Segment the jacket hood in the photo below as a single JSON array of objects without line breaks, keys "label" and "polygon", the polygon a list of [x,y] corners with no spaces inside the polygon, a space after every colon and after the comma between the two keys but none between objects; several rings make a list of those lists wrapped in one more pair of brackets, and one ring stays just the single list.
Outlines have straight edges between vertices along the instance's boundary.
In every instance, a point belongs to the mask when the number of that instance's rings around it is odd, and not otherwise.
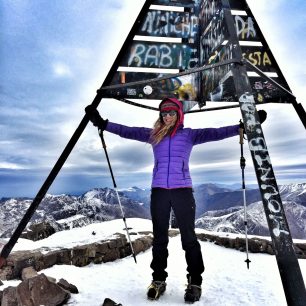
[{"label": "jacket hood", "polygon": [[[164,98],[159,105],[159,109],[161,112],[161,109],[165,110],[170,110],[172,109],[177,111],[178,115],[177,121],[175,126],[174,127],[172,133],[171,131],[171,136],[172,138],[175,134],[178,128],[179,127],[183,125],[184,121],[183,105],[182,102],[175,98]],[[162,117],[159,118],[162,120]]]}]

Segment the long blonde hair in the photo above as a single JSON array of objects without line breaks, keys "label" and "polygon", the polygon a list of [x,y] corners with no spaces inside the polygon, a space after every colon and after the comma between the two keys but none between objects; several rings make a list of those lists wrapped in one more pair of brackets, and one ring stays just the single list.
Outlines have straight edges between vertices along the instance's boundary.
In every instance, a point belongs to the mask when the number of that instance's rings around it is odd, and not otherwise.
[{"label": "long blonde hair", "polygon": [[153,127],[150,138],[151,142],[151,144],[155,145],[159,143],[165,136],[170,135],[172,131],[176,124],[177,119],[173,121],[170,125],[167,125],[164,123],[162,118],[158,118]]}]

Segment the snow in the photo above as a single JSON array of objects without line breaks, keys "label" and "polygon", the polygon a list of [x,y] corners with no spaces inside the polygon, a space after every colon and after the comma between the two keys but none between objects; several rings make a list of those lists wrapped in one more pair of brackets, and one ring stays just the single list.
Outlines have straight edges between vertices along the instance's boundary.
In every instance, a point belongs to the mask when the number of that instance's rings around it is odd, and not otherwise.
[{"label": "snow", "polygon": [[306,184],[304,183],[299,183],[297,184],[293,184],[280,186],[280,193],[296,193],[298,197],[300,195],[301,195],[306,192]]},{"label": "snow", "polygon": [[299,196],[305,193],[306,193],[306,189],[304,190],[303,190],[297,195]]},{"label": "snow", "polygon": [[[20,238],[12,251],[25,250],[32,250],[40,248],[48,248],[48,251],[63,248],[71,248],[77,246],[77,245],[88,244],[107,239],[112,239],[115,233],[120,233],[125,234],[126,232],[124,223],[122,219],[115,219],[117,220],[107,221],[100,223],[93,223],[81,228],[73,228],[67,231],[61,231],[54,234],[45,239],[36,241],[36,242],[26,239]],[[152,231],[151,221],[146,219],[130,218],[132,219],[126,219],[127,227],[132,227],[134,231]],[[132,240],[138,238],[132,235],[131,235]],[[92,232],[97,233],[92,236]],[[9,239],[1,239],[4,241]]]},{"label": "snow", "polygon": [[100,194],[100,191],[96,189],[92,189],[94,190],[91,190],[87,192],[86,193],[84,196],[84,198],[90,199],[95,197],[95,196]]},{"label": "snow", "polygon": [[86,216],[79,214],[73,216],[63,219],[55,221],[60,224],[69,223],[83,218]]},{"label": "snow", "polygon": [[[260,305],[287,306],[275,257],[265,254],[249,254],[250,262],[250,269],[247,269],[245,261],[246,257],[245,253],[215,245],[209,242],[200,242],[206,269],[203,275],[202,299],[194,305],[256,306]],[[73,294],[67,305],[84,305],[95,306],[102,305],[103,301],[107,297],[125,306],[144,305],[154,305],[146,299],[146,290],[151,281],[151,270],[149,266],[151,261],[151,249],[137,255],[137,265],[131,256],[114,262],[99,264],[91,264],[85,267],[78,267],[67,265],[57,265],[39,272],[58,279],[64,278],[69,282],[77,286],[80,294]],[[37,248],[43,245],[51,248],[64,247],[70,247],[77,244],[88,243],[110,237],[116,232],[124,232],[123,220],[114,220],[101,223],[93,224],[84,227],[56,233],[46,239],[30,243],[24,239],[19,240],[14,250],[20,249]],[[170,238],[169,247],[167,290],[164,295],[158,300],[158,305],[166,305],[170,306],[185,305],[183,298],[186,282],[186,266],[184,253],[181,247],[180,236]],[[151,230],[151,220],[132,218],[127,220],[128,227],[133,227],[132,231]],[[306,260],[298,260],[305,280],[306,277]],[[1,289],[10,285],[16,286],[19,281],[3,281],[4,285]],[[97,235],[90,235],[94,229]]]}]

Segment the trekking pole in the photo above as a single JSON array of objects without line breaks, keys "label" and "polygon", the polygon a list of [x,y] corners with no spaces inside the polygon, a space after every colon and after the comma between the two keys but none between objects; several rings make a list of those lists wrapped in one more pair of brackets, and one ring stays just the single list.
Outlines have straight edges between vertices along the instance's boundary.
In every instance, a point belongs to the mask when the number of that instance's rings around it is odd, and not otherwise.
[{"label": "trekking pole", "polygon": [[136,259],[136,255],[134,251],[130,236],[126,221],[126,220],[121,203],[115,180],[110,162],[108,154],[106,147],[106,145],[103,134],[103,130],[102,129],[98,129],[99,134],[102,144],[105,154],[110,172],[112,179],[114,188],[116,193],[120,208],[123,220],[125,225],[125,229],[127,233],[128,240],[131,248],[132,253],[135,263],[137,263]]},{"label": "trekking pole", "polygon": [[[242,172],[242,189],[243,193],[244,213],[244,219],[245,231],[246,247],[246,251],[247,259],[244,261],[247,263],[247,267],[249,270],[249,264],[251,261],[249,260],[248,251],[248,243],[247,228],[247,224],[246,197],[245,179],[244,172],[245,166],[246,164],[243,152],[244,137],[244,129],[240,127],[239,129],[240,141],[239,140],[241,151],[240,165]],[[240,119],[240,124],[242,124],[242,122]]]}]

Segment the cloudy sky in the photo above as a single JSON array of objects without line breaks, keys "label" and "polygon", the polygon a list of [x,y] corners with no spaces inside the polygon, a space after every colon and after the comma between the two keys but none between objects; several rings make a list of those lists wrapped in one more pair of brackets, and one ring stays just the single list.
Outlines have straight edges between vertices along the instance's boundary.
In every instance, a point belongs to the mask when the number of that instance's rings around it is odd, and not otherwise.
[{"label": "cloudy sky", "polygon": [[[1,19],[0,24],[1,79],[0,98],[0,197],[15,196],[35,196],[75,130],[83,116],[85,106],[91,103],[111,66],[144,1],[140,0],[54,0],[9,0],[0,2]],[[283,0],[248,0],[249,4],[293,92],[306,110],[306,22],[306,4],[304,0],[287,1]],[[276,178],[279,184],[306,182],[306,131],[291,105],[268,105],[261,107],[269,113],[263,128]],[[49,191],[54,194],[67,193],[78,194],[95,187],[113,186],[96,129],[88,126]],[[239,163],[240,151],[238,137],[195,147],[190,163],[194,184],[211,182],[231,184],[241,182],[241,173]],[[114,135],[106,134],[105,136],[118,187],[123,188],[131,186],[149,187],[153,160],[150,146],[120,138]],[[108,98],[100,104],[99,111],[105,118],[128,125],[151,127],[157,115],[154,111],[139,109]],[[241,117],[239,109],[186,115],[185,126],[197,128],[202,127],[214,127],[236,124]],[[257,183],[246,143],[245,153],[247,159],[246,178],[248,184]]]}]

